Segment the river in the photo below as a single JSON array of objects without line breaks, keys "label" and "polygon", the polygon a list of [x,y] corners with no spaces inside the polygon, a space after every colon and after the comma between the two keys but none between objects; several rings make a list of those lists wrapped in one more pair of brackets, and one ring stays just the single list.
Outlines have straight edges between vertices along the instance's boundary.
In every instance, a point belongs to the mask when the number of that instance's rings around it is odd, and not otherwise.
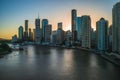
[{"label": "river", "polygon": [[90,52],[73,49],[66,49],[51,47],[40,46],[28,45],[29,46],[24,46],[26,47],[24,51],[14,51],[11,53],[7,55],[6,55],[2,58],[0,58],[0,80],[119,80],[120,78],[120,67],[113,64],[100,57],[100,56]]}]

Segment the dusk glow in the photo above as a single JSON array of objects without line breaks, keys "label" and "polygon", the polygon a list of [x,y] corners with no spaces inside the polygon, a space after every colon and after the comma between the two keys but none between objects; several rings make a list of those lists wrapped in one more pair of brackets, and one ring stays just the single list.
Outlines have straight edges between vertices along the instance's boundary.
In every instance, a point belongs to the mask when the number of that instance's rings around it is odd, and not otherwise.
[{"label": "dusk glow", "polygon": [[116,80],[120,79],[120,0],[0,0],[0,80]]},{"label": "dusk glow", "polygon": [[109,21],[109,25],[113,24],[112,23],[112,8],[115,3],[119,1],[120,0],[0,0],[0,38],[11,39],[11,36],[18,33],[17,32],[19,26],[23,26],[24,28],[24,20],[29,20],[29,28],[35,28],[35,20],[38,16],[38,12],[40,20],[44,19],[48,19],[49,20],[49,24],[52,24],[52,30],[56,30],[57,28],[57,23],[59,22],[63,22],[63,28],[66,32],[66,30],[71,30],[71,11],[72,9],[76,9],[77,11],[77,16],[88,15],[90,15],[92,22],[92,26],[95,30],[96,25],[96,21],[97,21],[102,17]]}]

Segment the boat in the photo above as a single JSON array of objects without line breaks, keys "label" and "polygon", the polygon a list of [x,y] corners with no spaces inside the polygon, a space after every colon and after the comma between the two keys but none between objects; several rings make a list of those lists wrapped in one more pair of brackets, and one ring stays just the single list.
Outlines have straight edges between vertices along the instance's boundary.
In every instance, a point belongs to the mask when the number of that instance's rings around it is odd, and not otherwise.
[{"label": "boat", "polygon": [[23,46],[18,44],[14,45],[11,46],[12,50],[24,50]]}]

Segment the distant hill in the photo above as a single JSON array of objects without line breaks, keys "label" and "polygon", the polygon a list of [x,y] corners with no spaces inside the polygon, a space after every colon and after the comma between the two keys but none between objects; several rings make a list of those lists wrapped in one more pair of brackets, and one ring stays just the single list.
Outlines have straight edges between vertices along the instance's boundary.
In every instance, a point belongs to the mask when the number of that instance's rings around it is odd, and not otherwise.
[{"label": "distant hill", "polygon": [[0,38],[0,41],[2,41],[6,39]]},{"label": "distant hill", "polygon": [[0,41],[9,41],[11,40],[7,39],[0,38]]}]

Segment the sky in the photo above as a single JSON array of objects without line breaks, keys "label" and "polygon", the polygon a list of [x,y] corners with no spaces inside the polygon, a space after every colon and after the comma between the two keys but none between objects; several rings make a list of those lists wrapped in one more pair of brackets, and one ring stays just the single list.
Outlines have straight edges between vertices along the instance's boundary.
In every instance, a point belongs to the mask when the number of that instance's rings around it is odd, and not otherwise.
[{"label": "sky", "polygon": [[13,35],[18,33],[18,28],[19,26],[23,26],[24,28],[24,22],[25,20],[29,20],[29,28],[34,29],[35,27],[35,19],[38,18],[38,14],[41,21],[43,20],[41,19],[47,19],[49,20],[49,24],[52,24],[52,30],[56,30],[57,28],[57,23],[62,22],[63,24],[63,30],[71,30],[71,11],[72,9],[76,9],[77,11],[77,15],[78,17],[84,15],[89,15],[91,18],[91,25],[95,30],[96,25],[96,21],[97,21],[102,17],[109,21],[109,25],[113,24],[112,23],[112,9],[113,5],[120,1],[120,0],[0,0],[0,38],[11,39],[11,38]]}]

